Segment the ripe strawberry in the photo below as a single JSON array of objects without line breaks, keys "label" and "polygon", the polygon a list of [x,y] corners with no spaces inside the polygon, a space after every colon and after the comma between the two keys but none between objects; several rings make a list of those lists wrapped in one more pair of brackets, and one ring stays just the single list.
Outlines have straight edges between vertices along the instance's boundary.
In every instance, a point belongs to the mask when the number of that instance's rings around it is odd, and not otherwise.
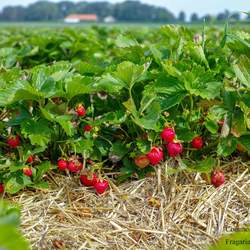
[{"label": "ripe strawberry", "polygon": [[92,126],[88,124],[86,125],[85,125],[83,130],[85,131],[83,132],[90,132],[92,130]]},{"label": "ripe strawberry", "polygon": [[193,148],[200,149],[203,147],[203,141],[202,137],[198,136],[194,138],[193,139],[191,143]]},{"label": "ripe strawberry", "polygon": [[0,183],[0,194],[3,193],[4,193],[4,184]]},{"label": "ripe strawberry", "polygon": [[222,185],[222,183],[223,185],[225,181],[225,177],[223,172],[218,170],[216,170],[212,172],[211,177],[211,183],[216,187],[218,187]]},{"label": "ripe strawberry", "polygon": [[171,142],[166,145],[166,146],[169,156],[174,158],[175,157],[180,154],[182,153],[183,149],[183,147],[181,143],[173,142]]},{"label": "ripe strawberry", "polygon": [[176,135],[173,129],[169,127],[168,127],[164,129],[161,134],[162,139],[166,141],[167,142],[172,142],[174,139]]},{"label": "ripe strawberry", "polygon": [[150,163],[150,162],[149,158],[145,155],[139,155],[141,156],[137,156],[134,161],[136,165],[140,168],[144,168],[148,166]]},{"label": "ripe strawberry", "polygon": [[59,159],[57,163],[58,169],[64,171],[66,168],[67,170],[68,164],[68,162],[67,161],[63,159]]},{"label": "ripe strawberry", "polygon": [[80,180],[82,184],[82,185],[90,187],[90,186],[94,186],[96,184],[97,180],[98,179],[96,174],[94,173],[93,172],[90,176],[86,174],[87,175],[82,175],[80,176]]},{"label": "ripe strawberry", "polygon": [[24,167],[26,168],[23,168],[23,171],[24,175],[31,177],[33,173],[32,174],[32,169],[28,167]]},{"label": "ripe strawberry", "polygon": [[149,160],[152,165],[157,165],[162,159],[163,161],[163,151],[161,147],[152,147],[150,152],[147,155],[147,156]]},{"label": "ripe strawberry", "polygon": [[77,160],[72,160],[68,163],[68,167],[67,167],[70,172],[75,173],[80,171],[83,167],[82,163],[78,160],[76,159]]},{"label": "ripe strawberry", "polygon": [[81,104],[79,104],[76,108],[76,110],[75,110],[78,116],[80,117],[84,117],[86,115],[86,111],[85,107]]},{"label": "ripe strawberry", "polygon": [[35,158],[31,155],[27,158],[26,162],[29,163],[33,163],[34,159]]},{"label": "ripe strawberry", "polygon": [[12,136],[8,138],[7,143],[11,148],[15,148],[19,146],[20,146],[20,140],[19,136]]},{"label": "ripe strawberry", "polygon": [[95,189],[98,194],[100,194],[104,193],[107,189],[109,185],[108,181],[106,180],[97,180],[97,181],[94,186]]}]

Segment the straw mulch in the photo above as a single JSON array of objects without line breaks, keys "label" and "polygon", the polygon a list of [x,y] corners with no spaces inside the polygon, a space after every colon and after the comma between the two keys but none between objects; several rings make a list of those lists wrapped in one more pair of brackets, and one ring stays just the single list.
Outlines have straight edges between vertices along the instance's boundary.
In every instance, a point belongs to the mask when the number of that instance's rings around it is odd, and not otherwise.
[{"label": "straw mulch", "polygon": [[235,162],[224,166],[227,179],[226,184],[218,189],[206,183],[200,174],[192,174],[182,173],[166,178],[164,174],[165,166],[161,168],[162,174],[116,186],[112,183],[109,191],[104,195],[98,196],[90,189],[80,186],[77,177],[53,176],[54,180],[51,184],[51,189],[47,191],[26,191],[12,199],[22,205],[22,230],[34,249],[67,249],[71,250],[90,249],[148,249],[152,250],[161,249],[206,249],[207,245],[216,241],[221,234],[237,230],[250,222],[249,204],[250,184],[249,162],[241,162],[236,160]]}]

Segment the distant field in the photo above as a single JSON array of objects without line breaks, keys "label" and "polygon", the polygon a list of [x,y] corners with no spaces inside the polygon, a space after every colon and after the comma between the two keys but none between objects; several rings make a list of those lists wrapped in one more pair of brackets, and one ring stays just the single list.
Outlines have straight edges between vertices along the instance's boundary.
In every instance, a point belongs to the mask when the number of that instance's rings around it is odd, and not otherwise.
[{"label": "distant field", "polygon": [[[129,28],[143,28],[141,27],[150,28],[156,28],[170,23],[140,23],[120,22],[108,24],[104,23],[87,23],[71,24],[67,24],[63,22],[0,22],[0,28],[2,27],[6,28],[7,27],[42,27],[46,28],[50,27],[54,28],[73,27],[89,27],[94,26],[107,27],[111,27],[111,28],[115,27],[124,29]],[[230,23],[233,28],[250,28],[250,23],[248,22],[232,22]],[[198,29],[203,27],[203,23],[199,23],[195,24],[186,23],[184,24],[179,24],[182,25],[190,27],[197,28],[199,28]],[[224,23],[207,23],[206,25],[211,27],[222,28],[224,27]]]}]

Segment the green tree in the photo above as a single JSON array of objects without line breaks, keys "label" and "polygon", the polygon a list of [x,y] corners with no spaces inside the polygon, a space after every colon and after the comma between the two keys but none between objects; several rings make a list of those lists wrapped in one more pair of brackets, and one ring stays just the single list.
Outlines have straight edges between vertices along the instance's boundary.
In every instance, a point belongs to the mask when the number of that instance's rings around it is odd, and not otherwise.
[{"label": "green tree", "polygon": [[178,21],[181,22],[185,22],[186,18],[186,16],[184,11],[181,11],[179,14]]},{"label": "green tree", "polygon": [[199,20],[199,18],[197,14],[195,13],[193,13],[190,18],[191,20],[191,22],[198,22]]},{"label": "green tree", "polygon": [[65,17],[70,14],[74,13],[76,10],[75,4],[73,2],[67,1],[63,1],[61,2],[60,2],[57,4],[58,8],[59,12],[60,10],[60,15],[61,17]]},{"label": "green tree", "polygon": [[50,2],[44,1],[40,1],[38,2],[37,2],[28,6],[26,12],[26,20],[32,21],[45,20],[45,21],[52,20],[60,19],[61,17],[61,15],[57,4]]},{"label": "green tree", "polygon": [[21,21],[25,20],[25,14],[26,16],[25,9],[26,8],[19,6],[16,6],[12,7],[5,7],[2,12],[1,14],[1,18],[2,20],[11,21]]}]

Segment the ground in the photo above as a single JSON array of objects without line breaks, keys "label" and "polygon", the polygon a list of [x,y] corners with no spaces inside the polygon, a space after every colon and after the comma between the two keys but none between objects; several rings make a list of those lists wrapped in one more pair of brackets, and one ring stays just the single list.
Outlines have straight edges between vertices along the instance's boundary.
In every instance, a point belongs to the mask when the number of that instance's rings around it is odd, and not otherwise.
[{"label": "ground", "polygon": [[77,177],[67,177],[59,175],[48,175],[51,184],[49,191],[31,191],[23,192],[11,198],[22,205],[22,230],[31,243],[33,248],[44,249],[110,249],[206,249],[208,244],[213,243],[223,234],[238,230],[250,223],[249,207],[250,179],[249,167],[250,161],[246,162],[236,160],[232,163],[224,163],[223,168],[226,173],[226,184],[217,189],[207,183],[201,175],[184,173],[171,176],[166,178],[164,174],[167,165],[163,164],[157,174],[141,180],[137,180],[117,186],[111,181],[111,189],[102,196],[98,196],[90,189],[80,186]]}]

